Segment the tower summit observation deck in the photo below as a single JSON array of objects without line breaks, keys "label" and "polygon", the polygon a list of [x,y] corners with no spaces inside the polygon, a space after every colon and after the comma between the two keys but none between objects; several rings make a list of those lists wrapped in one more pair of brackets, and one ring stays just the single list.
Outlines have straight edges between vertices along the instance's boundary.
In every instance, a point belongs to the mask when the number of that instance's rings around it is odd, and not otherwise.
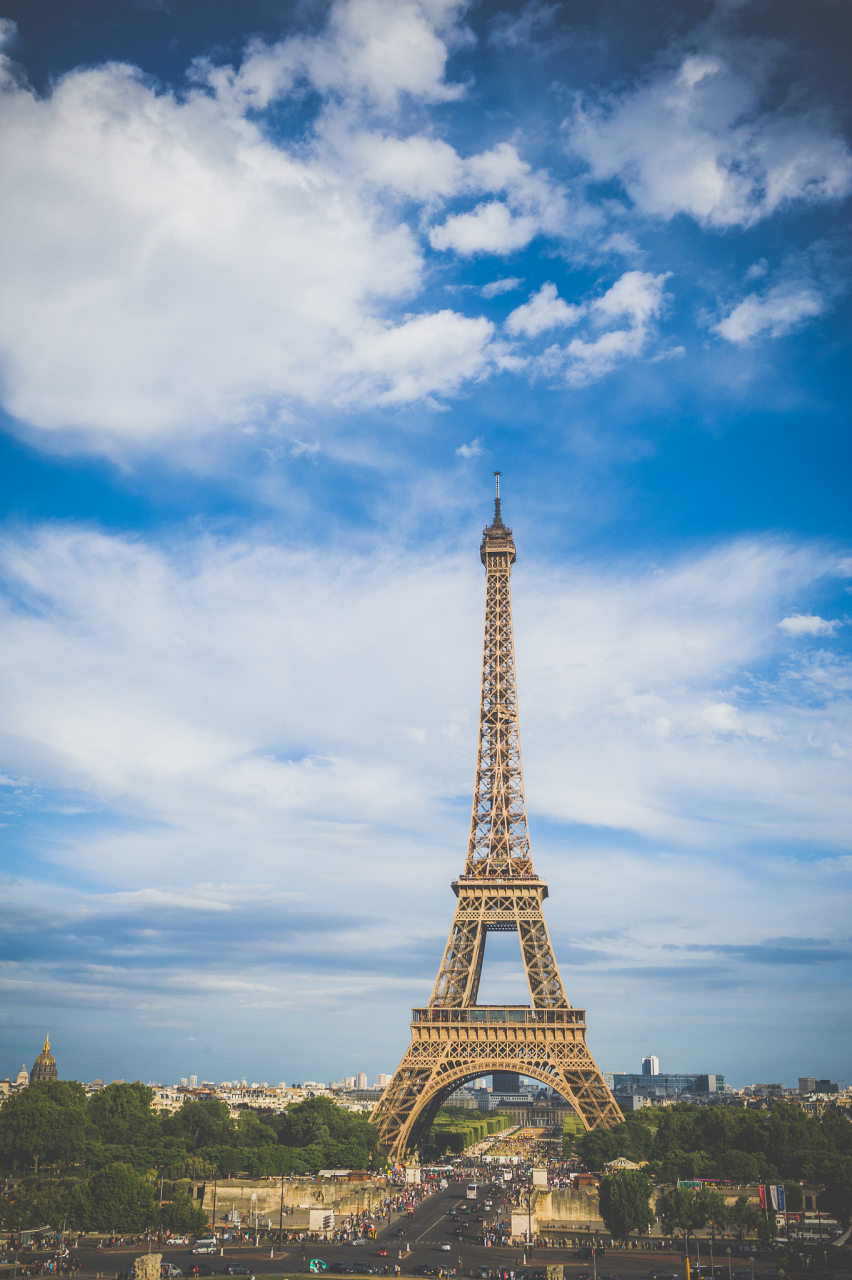
[{"label": "tower summit observation deck", "polygon": [[[446,948],[427,1008],[412,1010],[411,1044],[371,1118],[393,1158],[402,1161],[406,1150],[421,1143],[443,1101],[459,1086],[482,1075],[511,1071],[539,1080],[568,1100],[587,1129],[621,1123],[622,1116],[585,1043],[585,1014],[567,1002],[543,914],[547,885],[534,871],[528,832],[520,748],[510,585],[511,568],[517,558],[512,530],[503,523],[498,473],[493,522],[484,530],[480,553],[486,573],[486,607],[477,764],[469,841],[464,871],[452,887],[458,901]],[[518,932],[531,1003],[523,1006],[481,1006],[477,1004],[487,932]]]}]

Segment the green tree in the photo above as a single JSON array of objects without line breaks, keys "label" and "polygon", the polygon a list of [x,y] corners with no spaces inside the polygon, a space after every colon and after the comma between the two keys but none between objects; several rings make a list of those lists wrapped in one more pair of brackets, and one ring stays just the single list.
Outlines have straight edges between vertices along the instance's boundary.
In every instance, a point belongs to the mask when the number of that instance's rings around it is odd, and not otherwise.
[{"label": "green tree", "polygon": [[75,1082],[59,1081],[36,1081],[22,1092],[7,1099],[0,1110],[0,1159],[5,1165],[33,1163],[37,1171],[40,1161],[57,1160],[67,1164],[80,1160],[86,1140],[86,1102],[84,1088]]},{"label": "green tree", "polygon": [[756,1205],[750,1202],[746,1196],[740,1196],[728,1210],[728,1216],[729,1224],[739,1229],[742,1234],[755,1230],[760,1219],[760,1213]]},{"label": "green tree", "polygon": [[150,1178],[139,1174],[129,1164],[111,1164],[93,1176],[88,1184],[89,1225],[93,1230],[137,1232],[156,1224],[158,1217],[154,1184]]},{"label": "green tree", "polygon": [[659,1198],[656,1208],[668,1233],[677,1228],[686,1231],[702,1225],[700,1209],[696,1209],[696,1197],[694,1192],[687,1188],[676,1188]]},{"label": "green tree", "polygon": [[652,1185],[648,1177],[639,1170],[623,1170],[602,1178],[599,1193],[600,1212],[608,1231],[619,1239],[626,1240],[631,1231],[645,1231],[653,1220],[654,1215],[650,1207]]},{"label": "green tree", "polygon": [[221,1145],[230,1146],[235,1145],[237,1132],[226,1103],[219,1100],[193,1100],[186,1101],[181,1108],[163,1121],[163,1128],[166,1133],[183,1140],[190,1151]]},{"label": "green tree", "polygon": [[197,1235],[205,1231],[209,1226],[207,1216],[203,1210],[195,1205],[186,1189],[180,1188],[173,1192],[169,1203],[163,1205],[162,1216],[162,1226],[173,1232],[189,1233]]},{"label": "green tree", "polygon": [[89,1120],[97,1128],[103,1143],[138,1146],[146,1145],[157,1140],[160,1134],[160,1123],[156,1114],[152,1111],[153,1089],[138,1082],[131,1084],[112,1084],[94,1094],[89,1100],[87,1108]]},{"label": "green tree", "polygon": [[727,1225],[729,1215],[728,1208],[724,1195],[705,1186],[697,1190],[695,1196],[695,1215],[700,1220],[695,1223],[696,1226],[703,1226],[712,1223],[718,1231],[723,1231]]},{"label": "green tree", "polygon": [[590,1170],[598,1170],[614,1159],[620,1154],[619,1147],[619,1140],[615,1129],[596,1129],[583,1134],[576,1146],[583,1165]]}]

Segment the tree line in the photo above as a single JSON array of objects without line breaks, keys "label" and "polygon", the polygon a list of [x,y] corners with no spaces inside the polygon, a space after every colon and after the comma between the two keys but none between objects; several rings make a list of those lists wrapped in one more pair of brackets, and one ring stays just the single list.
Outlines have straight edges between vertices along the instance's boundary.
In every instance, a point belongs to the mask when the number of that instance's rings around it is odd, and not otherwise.
[{"label": "tree line", "polygon": [[83,1086],[73,1081],[37,1082],[5,1101],[0,1111],[0,1170],[23,1177],[0,1203],[3,1227],[19,1229],[67,1220],[69,1228],[132,1232],[160,1223],[159,1197],[164,1198],[163,1226],[178,1231],[201,1229],[207,1220],[188,1197],[188,1180],[245,1174],[251,1177],[315,1173],[324,1168],[383,1168],[387,1162],[378,1149],[377,1133],[365,1114],[347,1111],[326,1098],[309,1099],[273,1116],[245,1109],[233,1120],[225,1103],[218,1100],[188,1100],[174,1113],[152,1111],[153,1090],[141,1084],[112,1084],[87,1099]]},{"label": "tree line", "polygon": [[[599,1170],[620,1155],[635,1162],[648,1161],[644,1173],[665,1184],[700,1178],[727,1180],[733,1184],[783,1184],[787,1190],[789,1210],[802,1209],[800,1183],[824,1189],[819,1198],[820,1209],[845,1222],[852,1214],[852,1122],[840,1110],[826,1110],[821,1118],[810,1117],[798,1107],[779,1101],[767,1111],[724,1107],[700,1107],[683,1101],[667,1108],[644,1107],[627,1115],[623,1123],[609,1130],[594,1130],[579,1137],[566,1131],[565,1150],[577,1154],[587,1169]],[[745,1197],[733,1220],[730,1207],[724,1208],[724,1197],[706,1190],[694,1194],[683,1189],[660,1200],[659,1211],[669,1225],[687,1228],[709,1224],[757,1227],[749,1219]]]}]

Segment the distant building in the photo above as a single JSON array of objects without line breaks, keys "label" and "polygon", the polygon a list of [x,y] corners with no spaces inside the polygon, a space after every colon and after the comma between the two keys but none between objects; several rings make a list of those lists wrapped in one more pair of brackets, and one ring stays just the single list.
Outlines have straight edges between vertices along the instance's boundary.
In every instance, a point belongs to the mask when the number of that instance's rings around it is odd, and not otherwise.
[{"label": "distant building", "polygon": [[649,1055],[642,1059],[641,1067],[643,1076],[655,1076],[659,1075],[659,1060],[657,1056],[653,1055]]},{"label": "distant building", "polygon": [[377,1074],[377,1086],[381,1088],[386,1088],[392,1077],[387,1074]]},{"label": "distant building", "polygon": [[180,1087],[184,1088],[188,1088],[188,1078],[180,1078]]},{"label": "distant building", "polygon": [[613,1091],[616,1096],[633,1094],[671,1096],[680,1094],[725,1093],[724,1075],[716,1074],[684,1073],[648,1074],[613,1073]]},{"label": "distant building", "polygon": [[18,1073],[16,1079],[16,1086],[19,1088],[26,1087],[29,1083],[29,1074],[24,1063]]},{"label": "distant building", "polygon": [[194,1089],[198,1088],[198,1079],[197,1075],[190,1075],[189,1080],[189,1088]]},{"label": "distant building", "polygon": [[367,1077],[366,1073],[360,1072],[356,1074],[355,1081],[355,1089],[360,1091],[367,1090]]},{"label": "distant building", "polygon": [[518,1095],[520,1092],[520,1076],[518,1072],[495,1072],[492,1076],[492,1089],[495,1094]]},{"label": "distant building", "polygon": [[50,1050],[49,1035],[45,1041],[43,1050],[36,1059],[30,1074],[30,1083],[38,1081],[50,1081],[58,1079],[58,1072],[55,1060]]}]

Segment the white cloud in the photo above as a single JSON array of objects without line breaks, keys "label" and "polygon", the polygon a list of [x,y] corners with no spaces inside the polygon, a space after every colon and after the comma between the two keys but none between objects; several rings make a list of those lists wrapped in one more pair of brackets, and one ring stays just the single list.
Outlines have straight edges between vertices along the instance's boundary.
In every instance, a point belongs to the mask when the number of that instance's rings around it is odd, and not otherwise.
[{"label": "white cloud", "polygon": [[802,615],[796,614],[784,618],[778,624],[779,628],[791,636],[814,635],[834,635],[841,623],[837,620],[826,620],[816,615]]},{"label": "white cloud", "polygon": [[775,338],[785,336],[823,313],[827,305],[824,295],[813,284],[791,281],[777,285],[763,294],[750,294],[733,308],[727,316],[714,326],[715,331],[730,342],[742,345],[757,337],[766,336]]},{"label": "white cloud", "polygon": [[725,47],[685,56],[678,66],[652,71],[642,83],[620,95],[603,96],[596,104],[580,104],[565,125],[570,148],[588,164],[591,176],[598,180],[619,179],[639,212],[667,220],[682,212],[711,228],[748,227],[787,205],[838,200],[852,191],[852,156],[844,140],[821,114],[783,106],[761,111],[761,99],[771,64],[770,50],[745,41],[737,50]]},{"label": "white cloud", "polygon": [[639,271],[628,271],[601,297],[596,299],[585,309],[589,315],[593,329],[604,330],[596,337],[576,337],[564,347],[553,346],[539,359],[538,366],[550,375],[562,370],[569,385],[580,386],[610,373],[620,362],[641,357],[654,333],[654,322],[664,307],[666,274],[655,275]]},{"label": "white cloud", "polygon": [[[215,1025],[219,1007],[196,993],[233,984],[234,1024],[249,1026],[256,1007],[288,1008],[305,1035],[318,1008],[345,1013],[364,998],[381,999],[388,1017],[383,1050],[393,1060],[405,1004],[431,984],[453,908],[446,886],[464,858],[475,747],[484,582],[475,544],[465,556],[411,555],[409,547],[289,549],[254,540],[193,538],[169,552],[136,540],[55,526],[3,541],[0,561],[9,587],[0,632],[3,776],[14,782],[3,806],[28,815],[33,833],[59,804],[90,811],[32,838],[31,853],[63,866],[62,887],[29,882],[3,888],[18,929],[32,917],[50,943],[34,960],[8,961],[2,977],[6,999],[30,1008],[108,1009],[123,1038],[159,1019],[184,1019],[190,1031]],[[801,846],[846,851],[849,830],[848,761],[852,745],[852,669],[843,658],[812,651],[792,659],[776,620],[836,568],[836,557],[819,548],[756,541],[734,544],[649,567],[632,564],[554,568],[523,557],[513,582],[526,783],[537,867],[549,877],[553,902],[573,891],[586,924],[569,930],[552,916],[557,952],[578,1001],[592,988],[601,1024],[630,1008],[599,975],[627,963],[669,966],[668,997],[676,1001],[685,961],[660,943],[740,941],[744,916],[735,909],[709,936],[687,905],[738,885],[733,902],[747,901],[751,936],[775,936],[791,911],[799,928],[826,927],[825,886],[841,873],[799,863]],[[550,834],[542,819],[609,829],[604,839]],[[73,875],[111,886],[104,897],[68,888]],[[832,928],[849,915],[841,894],[832,896]],[[414,900],[417,919],[400,929],[398,913]],[[213,947],[206,922],[193,934],[193,917],[217,918]],[[601,908],[601,880],[620,886]]]},{"label": "white cloud", "polygon": [[467,257],[482,253],[507,254],[524,247],[540,234],[560,238],[580,233],[598,220],[598,215],[590,210],[571,206],[565,189],[543,172],[535,172],[511,144],[502,143],[489,151],[467,158],[459,192],[505,194],[505,200],[488,200],[479,203],[473,210],[452,215],[429,232],[430,243],[435,250],[450,250]]},{"label": "white cloud", "polygon": [[[373,557],[290,551],[268,545],[197,540],[169,555],[140,543],[75,531],[44,530],[29,543],[6,539],[2,560],[12,585],[2,639],[7,775],[84,794],[87,801],[151,820],[156,827],[90,839],[73,857],[110,866],[116,849],[135,850],[140,875],[174,864],[179,849],[187,851],[186,873],[195,875],[194,849],[204,847],[212,879],[225,874],[231,849],[252,834],[254,874],[264,876],[282,855],[280,839],[293,840],[293,857],[319,841],[333,866],[373,839],[379,875],[383,824],[405,826],[439,842],[447,833],[439,797],[466,794],[474,737],[483,587],[476,558],[410,561],[404,551]],[[529,565],[518,575],[516,609],[527,769],[533,809],[556,817],[695,841],[721,836],[716,797],[733,787],[724,822],[733,841],[761,833],[772,809],[779,835],[815,824],[823,840],[841,839],[846,789],[808,735],[846,747],[852,739],[845,668],[812,656],[789,684],[741,675],[779,655],[778,604],[833,568],[833,560],[814,551],[754,543],[733,546],[652,572],[554,574]],[[753,738],[782,744],[774,756],[750,756]],[[736,739],[719,753],[718,734]]]},{"label": "white cloud", "polygon": [[492,299],[505,293],[511,291],[518,289],[523,282],[523,278],[511,277],[506,277],[489,283],[482,287],[480,291],[481,295],[487,299]]},{"label": "white cloud", "polygon": [[468,444],[463,444],[456,449],[456,454],[466,459],[481,456],[484,452],[481,438],[477,437]]},{"label": "white cloud", "polygon": [[505,329],[514,336],[534,337],[551,328],[571,326],[577,324],[585,312],[585,307],[567,304],[558,294],[554,283],[548,282],[524,304],[512,311],[505,321]]},{"label": "white cloud", "polygon": [[[464,167],[452,148],[425,137],[395,138],[369,124],[369,111],[391,113],[402,92],[423,102],[446,101],[460,92],[442,81],[448,46],[464,36],[455,24],[461,6],[436,0],[391,5],[386,0],[339,0],[318,37],[295,37],[271,48],[253,45],[239,70],[198,64],[198,87],[182,98],[157,88],[131,67],[114,64],[71,72],[40,98],[5,66],[0,109],[0,158],[6,178],[0,191],[0,213],[5,229],[0,255],[4,284],[0,336],[5,408],[27,424],[47,430],[77,429],[103,444],[107,437],[147,438],[275,419],[292,401],[396,404],[449,391],[486,370],[491,326],[451,311],[398,315],[421,288],[422,250],[405,220],[389,214],[388,201],[400,190],[425,199],[457,189]],[[254,113],[298,86],[301,77],[328,96],[313,138],[278,146]],[[346,116],[334,97],[348,94]]]}]

